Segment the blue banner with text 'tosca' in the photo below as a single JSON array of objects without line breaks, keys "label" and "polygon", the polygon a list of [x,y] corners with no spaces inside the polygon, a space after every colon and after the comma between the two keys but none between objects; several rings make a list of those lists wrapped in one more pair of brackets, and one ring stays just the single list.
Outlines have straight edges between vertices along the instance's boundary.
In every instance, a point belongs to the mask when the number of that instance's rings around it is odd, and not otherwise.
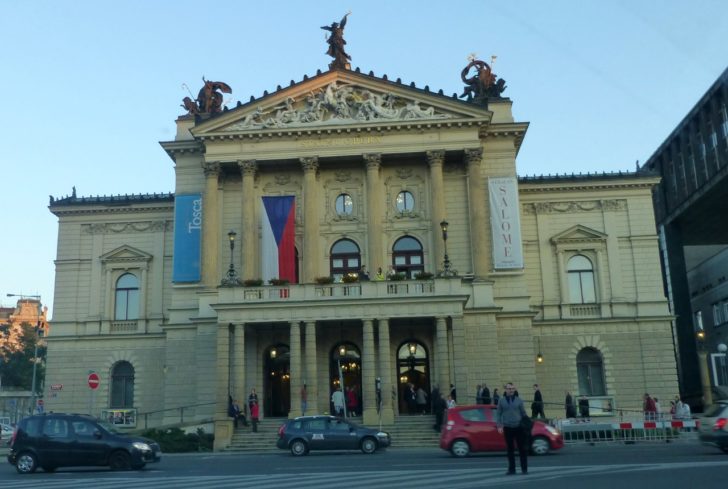
[{"label": "blue banner with text 'tosca'", "polygon": [[201,239],[202,217],[202,194],[175,195],[175,215],[173,269],[173,283],[182,283],[199,282],[201,273]]}]

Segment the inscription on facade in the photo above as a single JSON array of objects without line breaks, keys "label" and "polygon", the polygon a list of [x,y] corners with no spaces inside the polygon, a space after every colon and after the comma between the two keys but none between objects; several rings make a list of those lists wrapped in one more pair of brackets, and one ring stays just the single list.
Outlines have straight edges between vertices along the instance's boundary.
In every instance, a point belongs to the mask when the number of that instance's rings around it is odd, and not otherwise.
[{"label": "inscription on facade", "polygon": [[318,148],[336,147],[357,146],[364,145],[381,144],[382,140],[382,136],[372,135],[367,135],[365,136],[356,136],[341,138],[327,138],[311,140],[306,140],[300,141],[301,147],[305,149]]}]

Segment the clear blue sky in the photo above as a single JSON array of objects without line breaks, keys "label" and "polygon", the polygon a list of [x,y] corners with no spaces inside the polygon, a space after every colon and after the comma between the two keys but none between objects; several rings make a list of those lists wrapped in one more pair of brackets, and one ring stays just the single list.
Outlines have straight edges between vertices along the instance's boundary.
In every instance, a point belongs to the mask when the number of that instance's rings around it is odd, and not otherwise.
[{"label": "clear blue sky", "polygon": [[312,1],[120,1],[0,0],[0,60],[2,64],[0,118],[3,236],[0,242],[0,304],[9,306],[15,303],[6,293],[39,294],[52,311],[57,220],[47,209],[49,195],[65,197],[75,185],[79,196],[173,191],[173,164],[157,142],[173,139],[185,83],[196,93],[203,77],[228,83],[233,89],[232,104],[328,68],[323,27],[352,10],[345,34],[354,67],[451,93],[463,91],[459,75],[473,51],[486,61],[497,54],[494,72],[508,82],[504,95],[512,98],[515,119],[531,123],[517,161],[519,175],[635,169],[635,160],[645,161],[728,65],[728,4],[725,0],[497,1],[374,0]]}]

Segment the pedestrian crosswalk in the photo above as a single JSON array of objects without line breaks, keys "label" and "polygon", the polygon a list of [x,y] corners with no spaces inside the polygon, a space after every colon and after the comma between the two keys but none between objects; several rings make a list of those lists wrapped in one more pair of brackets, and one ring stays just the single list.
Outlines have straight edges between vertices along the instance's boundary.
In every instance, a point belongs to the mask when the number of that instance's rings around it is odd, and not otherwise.
[{"label": "pedestrian crosswalk", "polygon": [[410,489],[414,486],[426,486],[425,481],[447,480],[447,489],[470,489],[561,479],[584,476],[595,477],[608,474],[679,469],[713,468],[723,470],[728,469],[728,461],[713,462],[696,462],[674,463],[553,466],[532,468],[527,475],[505,476],[503,468],[473,468],[450,470],[384,470],[355,473],[325,472],[253,475],[181,476],[162,470],[149,470],[132,475],[128,473],[108,473],[60,472],[46,476],[40,474],[20,475],[3,480],[2,489],[22,489],[36,487],[47,489],[75,489],[82,487],[97,489],[182,489],[212,488],[217,489],[239,488],[272,489],[315,489],[336,485],[350,489],[365,488]]}]

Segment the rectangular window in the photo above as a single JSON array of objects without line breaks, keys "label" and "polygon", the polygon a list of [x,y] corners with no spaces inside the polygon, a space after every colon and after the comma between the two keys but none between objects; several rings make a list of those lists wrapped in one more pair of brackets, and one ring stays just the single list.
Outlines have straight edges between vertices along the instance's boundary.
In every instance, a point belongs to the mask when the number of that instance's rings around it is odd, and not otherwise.
[{"label": "rectangular window", "polygon": [[716,326],[722,323],[723,322],[722,313],[722,308],[720,303],[717,303],[712,305],[713,313],[713,325]]},{"label": "rectangular window", "polygon": [[727,321],[728,321],[728,301],[724,301],[722,304],[723,310],[723,315],[722,315],[724,322]]},{"label": "rectangular window", "polygon": [[335,268],[344,268],[344,264],[343,259],[335,259],[333,260],[332,261],[332,267]]}]

